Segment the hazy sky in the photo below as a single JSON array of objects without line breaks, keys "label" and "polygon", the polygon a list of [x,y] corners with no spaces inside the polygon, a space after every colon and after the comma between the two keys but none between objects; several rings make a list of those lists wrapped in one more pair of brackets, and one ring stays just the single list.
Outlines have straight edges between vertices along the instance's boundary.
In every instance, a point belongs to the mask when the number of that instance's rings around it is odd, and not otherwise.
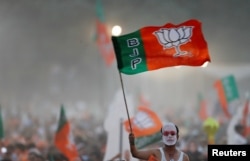
[{"label": "hazy sky", "polygon": [[[0,0],[0,103],[6,106],[10,106],[14,104],[22,107],[34,102],[40,103],[44,101],[53,102],[57,104],[69,102],[84,101],[94,104],[107,104],[120,84],[116,67],[116,61],[111,67],[107,68],[104,63],[97,49],[94,41],[95,25],[95,0]],[[250,25],[249,21],[250,15],[250,0],[234,0],[230,1],[226,0],[154,0],[102,0],[107,26],[110,31],[112,26],[118,24],[123,27],[123,34],[132,32],[144,26],[151,25],[162,25],[168,22],[177,24],[192,18],[197,19],[201,21],[204,35],[208,43],[211,59],[213,64],[231,65],[236,64],[248,64],[250,59],[249,49],[250,35],[249,29]],[[137,80],[132,78],[132,83]]]}]

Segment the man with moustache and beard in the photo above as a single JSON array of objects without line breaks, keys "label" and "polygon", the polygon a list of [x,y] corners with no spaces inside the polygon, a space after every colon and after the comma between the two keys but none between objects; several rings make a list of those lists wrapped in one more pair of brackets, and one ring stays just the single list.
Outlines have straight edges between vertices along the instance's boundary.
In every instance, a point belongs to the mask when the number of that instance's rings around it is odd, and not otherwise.
[{"label": "man with moustache and beard", "polygon": [[135,138],[133,133],[129,133],[130,150],[133,157],[144,160],[147,160],[153,156],[154,156],[155,160],[160,161],[189,161],[189,158],[187,154],[183,152],[176,148],[176,144],[179,137],[179,130],[177,126],[173,123],[172,122],[168,122],[163,126],[161,130],[162,136],[162,140],[164,144],[164,146],[159,148],[155,148],[142,150],[137,150],[136,146],[135,145]]}]

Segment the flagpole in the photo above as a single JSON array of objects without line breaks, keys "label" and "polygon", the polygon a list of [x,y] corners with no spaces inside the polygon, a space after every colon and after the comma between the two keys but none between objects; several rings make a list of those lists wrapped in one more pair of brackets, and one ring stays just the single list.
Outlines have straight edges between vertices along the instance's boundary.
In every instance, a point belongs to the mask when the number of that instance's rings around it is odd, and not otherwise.
[{"label": "flagpole", "polygon": [[120,160],[122,160],[123,154],[123,120],[121,117],[120,122],[120,137],[119,142],[120,140],[120,146],[119,144],[120,148],[119,146],[120,150],[119,148],[120,154]]},{"label": "flagpole", "polygon": [[4,137],[4,130],[3,117],[2,111],[2,107],[0,104],[0,141],[2,144]]},{"label": "flagpole", "polygon": [[122,77],[121,72],[119,72],[119,75],[122,89],[124,100],[125,105],[128,119],[130,128],[130,132],[132,133],[132,128],[129,114],[128,109],[126,98],[124,90],[124,87]]}]

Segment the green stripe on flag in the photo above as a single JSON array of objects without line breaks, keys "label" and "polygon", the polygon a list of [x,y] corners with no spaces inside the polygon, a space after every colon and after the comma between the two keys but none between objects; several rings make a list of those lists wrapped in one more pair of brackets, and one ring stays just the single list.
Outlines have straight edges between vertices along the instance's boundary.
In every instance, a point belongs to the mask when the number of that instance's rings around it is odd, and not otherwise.
[{"label": "green stripe on flag", "polygon": [[61,129],[62,127],[63,129],[63,126],[67,123],[67,119],[65,113],[64,107],[62,104],[61,107],[60,114],[58,127],[57,130],[58,133]]},{"label": "green stripe on flag", "polygon": [[239,95],[237,85],[235,79],[236,78],[232,75],[230,75],[222,79],[222,83],[224,88],[224,90],[227,100],[227,102],[230,102],[234,100],[239,98]]},{"label": "green stripe on flag", "polygon": [[101,0],[97,0],[96,3],[96,15],[100,22],[105,22],[104,13],[102,4]]},{"label": "green stripe on flag", "polygon": [[132,33],[118,37],[112,36],[112,39],[116,55],[118,66],[119,71],[126,74],[135,74],[149,70],[147,68],[147,66],[146,59],[143,42],[141,38],[140,30]]},{"label": "green stripe on flag", "polygon": [[137,148],[140,149],[145,148],[145,147],[153,144],[158,142],[162,139],[162,135],[161,132],[158,132],[152,135],[148,136],[147,136],[136,138],[135,143]]}]

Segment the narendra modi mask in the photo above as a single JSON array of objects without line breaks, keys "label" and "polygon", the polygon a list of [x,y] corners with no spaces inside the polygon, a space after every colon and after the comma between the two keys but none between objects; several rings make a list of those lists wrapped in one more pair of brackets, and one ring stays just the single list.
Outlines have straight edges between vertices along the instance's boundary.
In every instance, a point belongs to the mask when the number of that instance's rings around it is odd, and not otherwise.
[{"label": "narendra modi mask", "polygon": [[175,124],[174,124],[170,122],[168,123],[167,123],[163,126],[162,131],[162,140],[164,144],[169,146],[174,145],[176,144],[177,140],[177,130]]}]

